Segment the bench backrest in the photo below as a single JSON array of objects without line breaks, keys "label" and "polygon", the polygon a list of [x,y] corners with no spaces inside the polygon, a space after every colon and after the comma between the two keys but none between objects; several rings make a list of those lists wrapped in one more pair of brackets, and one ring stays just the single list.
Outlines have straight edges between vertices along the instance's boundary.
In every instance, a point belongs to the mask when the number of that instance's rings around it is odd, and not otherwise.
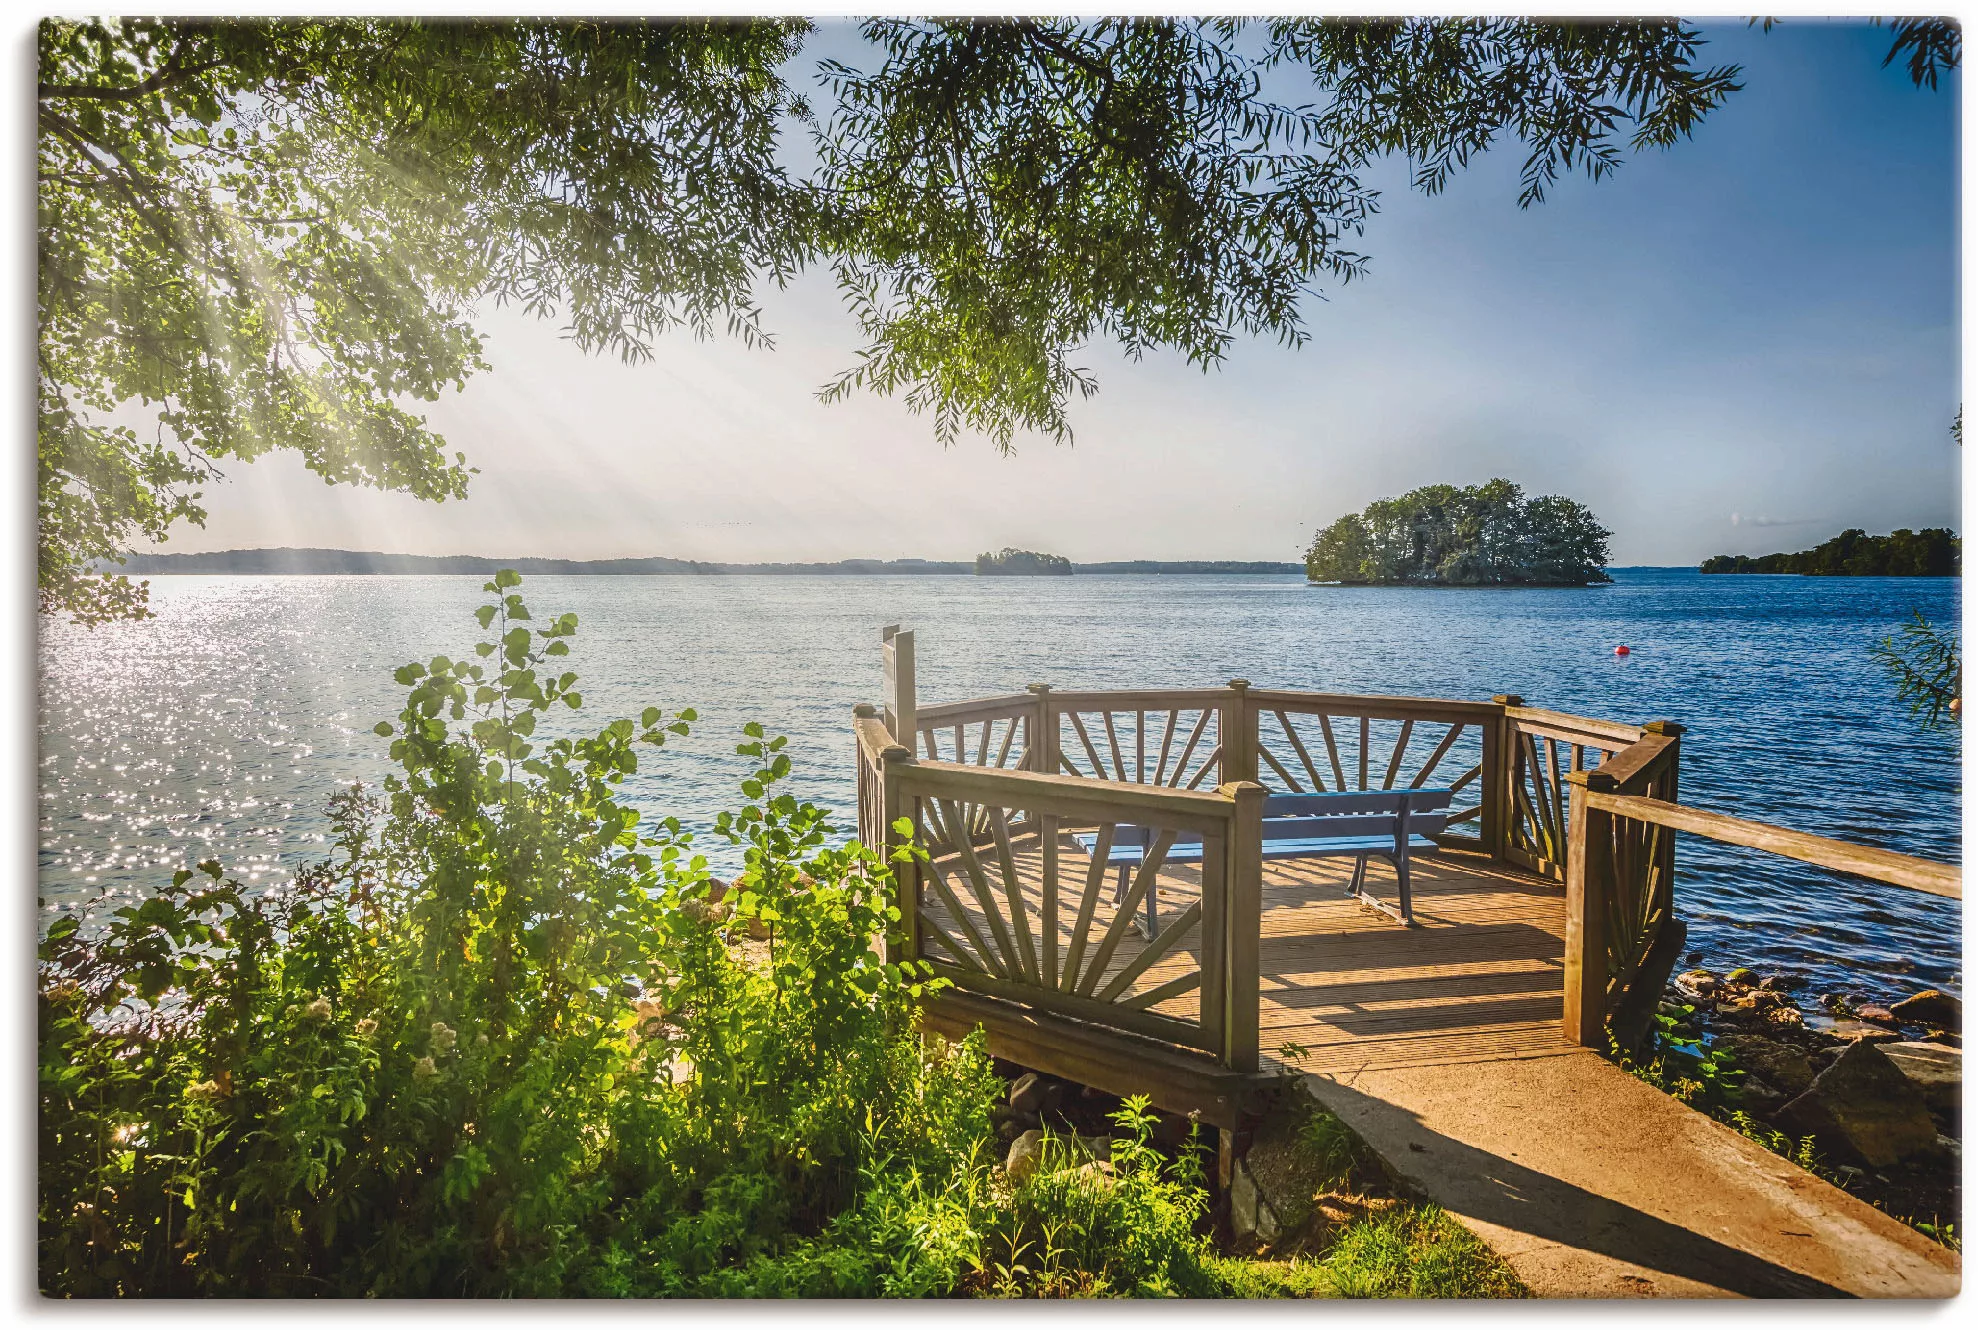
[{"label": "bench backrest", "polygon": [[[1364,836],[1400,834],[1396,822],[1405,813],[1406,835],[1437,836],[1444,828],[1454,791],[1444,788],[1407,790],[1268,795],[1264,801],[1265,839],[1310,836]],[[1301,822],[1312,828],[1301,832],[1296,825]]]},{"label": "bench backrest", "polygon": [[[1267,840],[1391,836],[1400,837],[1402,812],[1406,809],[1405,835],[1432,837],[1443,831],[1453,792],[1447,788],[1313,794],[1278,794],[1265,797],[1262,839]],[[1147,826],[1121,825],[1115,829],[1114,844],[1150,847],[1160,832]],[[1199,832],[1181,831],[1175,834],[1175,843],[1200,843]]]}]

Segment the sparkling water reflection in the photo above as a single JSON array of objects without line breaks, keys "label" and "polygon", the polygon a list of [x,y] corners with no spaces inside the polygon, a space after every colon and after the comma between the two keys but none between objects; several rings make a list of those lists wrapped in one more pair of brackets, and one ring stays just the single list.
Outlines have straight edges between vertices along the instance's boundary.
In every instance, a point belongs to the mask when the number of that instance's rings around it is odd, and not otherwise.
[{"label": "sparkling water reflection", "polygon": [[[879,627],[895,621],[915,626],[924,702],[1015,691],[1038,679],[1066,687],[1198,686],[1243,676],[1262,686],[1473,697],[1517,691],[1536,705],[1629,721],[1665,717],[1687,724],[1683,785],[1686,802],[1936,858],[1959,858],[1957,737],[1922,733],[1901,714],[1868,649],[1915,606],[1937,619],[1956,613],[1956,580],[1701,577],[1686,571],[1632,569],[1607,588],[1567,591],[1441,591],[1310,588],[1294,577],[858,578],[537,578],[523,588],[537,614],[575,610],[582,620],[573,655],[591,727],[651,704],[699,709],[694,736],[647,758],[632,793],[645,811],[702,826],[735,801],[746,763],[732,749],[748,719],[791,735],[795,793],[851,812],[851,705],[877,697]],[[152,581],[156,620],[89,630],[45,622],[41,651],[40,889],[47,920],[105,891],[137,898],[179,866],[213,855],[244,881],[267,882],[324,852],[326,797],[340,784],[384,774],[383,744],[370,727],[398,710],[397,664],[469,649],[480,579],[440,577],[158,577]],[[1961,987],[1958,906],[1683,836],[1678,903],[1705,962],[1793,969],[1820,985],[1890,998],[1922,984]]]}]

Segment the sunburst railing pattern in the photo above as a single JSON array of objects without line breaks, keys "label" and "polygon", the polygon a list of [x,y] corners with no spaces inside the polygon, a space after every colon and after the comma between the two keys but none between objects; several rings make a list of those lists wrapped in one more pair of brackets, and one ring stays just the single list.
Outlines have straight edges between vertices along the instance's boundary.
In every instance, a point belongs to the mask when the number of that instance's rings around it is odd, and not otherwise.
[{"label": "sunburst railing pattern", "polygon": [[[1194,1050],[1233,1070],[1256,1068],[1261,806],[1267,795],[1450,788],[1457,794],[1439,846],[1476,851],[1562,881],[1578,840],[1571,787],[1597,769],[1628,774],[1627,791],[1674,800],[1677,727],[1624,725],[1528,707],[1514,694],[1486,702],[1258,689],[1237,679],[1222,689],[1058,692],[1040,683],[1021,693],[905,710],[914,720],[909,743],[897,742],[877,708],[860,707],[859,835],[896,849],[904,825],[919,853],[895,865],[903,934],[894,953],[923,960],[957,987],[1098,1027]],[[1586,1008],[1611,1013],[1673,918],[1673,833],[1612,817],[1598,823],[1600,845],[1590,855],[1601,907],[1581,914],[1599,935],[1581,939],[1582,966],[1568,974],[1570,1034],[1574,982],[1587,986]],[[1109,852],[1127,828],[1150,840],[1116,887]],[[1134,927],[1136,910],[1155,891],[1166,908],[1151,939]],[[1181,837],[1192,843],[1181,864],[1170,851]]]}]

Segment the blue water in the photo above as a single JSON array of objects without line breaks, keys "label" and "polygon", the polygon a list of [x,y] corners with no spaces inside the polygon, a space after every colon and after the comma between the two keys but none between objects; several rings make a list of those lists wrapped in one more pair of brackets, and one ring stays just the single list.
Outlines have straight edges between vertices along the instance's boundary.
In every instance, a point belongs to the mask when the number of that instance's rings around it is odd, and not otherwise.
[{"label": "blue water", "polygon": [[[1311,588],[1295,577],[535,578],[522,589],[538,616],[575,609],[581,622],[573,654],[591,726],[650,705],[699,710],[695,735],[647,758],[631,789],[645,810],[702,825],[730,805],[747,764],[732,749],[749,719],[790,735],[798,794],[852,812],[851,706],[880,692],[879,628],[891,622],[915,627],[922,703],[1017,691],[1032,680],[1067,687],[1205,686],[1244,676],[1258,686],[1479,698],[1515,691],[1537,706],[1632,722],[1664,717],[1684,723],[1684,802],[1934,858],[1959,859],[1958,737],[1923,732],[1905,716],[1868,649],[1916,607],[1937,620],[1957,614],[1957,581],[1702,576],[1680,570],[1618,569],[1613,587],[1543,592]],[[46,921],[104,892],[139,897],[178,866],[213,855],[244,881],[267,882],[324,852],[323,802],[339,784],[384,774],[383,745],[370,726],[396,714],[403,692],[389,675],[403,661],[466,653],[480,635],[470,613],[483,597],[476,577],[153,577],[154,620],[89,630],[43,622],[40,892]],[[1677,902],[1703,963],[1786,969],[1833,989],[1888,999],[1926,985],[1962,990],[1957,904],[1682,837]]]}]

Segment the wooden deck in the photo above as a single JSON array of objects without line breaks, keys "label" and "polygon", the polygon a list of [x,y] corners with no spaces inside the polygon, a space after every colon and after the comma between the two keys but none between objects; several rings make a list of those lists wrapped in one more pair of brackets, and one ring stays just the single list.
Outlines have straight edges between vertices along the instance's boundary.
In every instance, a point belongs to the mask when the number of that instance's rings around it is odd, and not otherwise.
[{"label": "wooden deck", "polygon": [[[1331,1073],[1565,1054],[1570,1048],[1562,1032],[1564,888],[1475,854],[1448,851],[1411,858],[1415,928],[1405,927],[1344,895],[1351,860],[1291,861],[1264,865],[1260,958],[1260,1047],[1305,1071]],[[1391,899],[1392,873],[1377,860],[1368,872],[1372,890]],[[1288,1043],[1310,1051],[1286,1057],[1279,1051]]]},{"label": "wooden deck", "polygon": [[[1570,1051],[1562,1031],[1564,892],[1560,886],[1471,852],[1418,853],[1411,861],[1416,927],[1407,927],[1345,895],[1352,859],[1278,861],[1264,864],[1259,969],[1261,1047],[1265,1054],[1308,1072],[1331,1073],[1557,1055]],[[1200,965],[1200,926],[1135,980],[1128,991],[1142,994],[1185,976]],[[1192,866],[1177,864],[1160,873],[1158,895],[1163,926],[1200,898],[1200,873]],[[1012,847],[1028,916],[1041,920],[1040,848],[1035,837],[1018,837]],[[1129,930],[1092,987],[1099,992],[1136,960],[1146,943]],[[1083,884],[1089,862],[1071,836],[1059,838],[1062,878]],[[1155,1003],[1148,1011],[1194,1021],[1199,995],[1190,992]],[[1390,900],[1394,892],[1392,869],[1375,859],[1368,871],[1368,889]],[[1075,894],[1059,907],[1059,955],[1068,950],[1079,901]],[[1109,877],[1096,904],[1092,934],[1103,935],[1114,919]],[[976,932],[986,938],[991,929],[964,890],[956,891]],[[936,900],[927,911],[950,935],[966,937]],[[936,861],[958,879],[960,867]],[[938,945],[927,954],[944,959]]]}]

